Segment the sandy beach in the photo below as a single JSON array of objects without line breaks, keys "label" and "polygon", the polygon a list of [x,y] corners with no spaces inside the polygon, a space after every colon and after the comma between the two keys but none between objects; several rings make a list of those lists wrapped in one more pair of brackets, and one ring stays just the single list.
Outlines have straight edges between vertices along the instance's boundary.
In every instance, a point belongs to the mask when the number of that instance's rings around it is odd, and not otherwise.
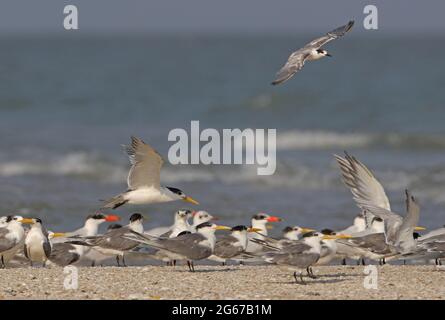
[{"label": "sandy beach", "polygon": [[274,266],[197,266],[195,273],[187,272],[186,267],[180,266],[175,268],[160,266],[130,267],[123,268],[115,267],[78,267],[78,289],[64,290],[65,275],[62,268],[21,268],[0,270],[0,299],[178,299],[352,299],[445,299],[445,268],[433,266],[389,266],[378,267],[378,289],[364,289],[365,274],[363,266],[329,266],[313,268],[318,279],[307,279],[307,285],[296,284],[290,273]]}]

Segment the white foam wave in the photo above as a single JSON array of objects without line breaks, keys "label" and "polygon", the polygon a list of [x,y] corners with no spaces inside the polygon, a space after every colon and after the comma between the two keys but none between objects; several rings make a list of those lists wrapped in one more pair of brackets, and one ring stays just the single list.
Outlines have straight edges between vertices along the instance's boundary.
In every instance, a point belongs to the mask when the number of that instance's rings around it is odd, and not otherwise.
[{"label": "white foam wave", "polygon": [[376,137],[370,134],[354,133],[343,133],[320,131],[303,131],[294,130],[290,131],[280,132],[277,135],[277,150],[297,150],[314,149],[337,148],[353,148],[364,147],[372,144]]}]

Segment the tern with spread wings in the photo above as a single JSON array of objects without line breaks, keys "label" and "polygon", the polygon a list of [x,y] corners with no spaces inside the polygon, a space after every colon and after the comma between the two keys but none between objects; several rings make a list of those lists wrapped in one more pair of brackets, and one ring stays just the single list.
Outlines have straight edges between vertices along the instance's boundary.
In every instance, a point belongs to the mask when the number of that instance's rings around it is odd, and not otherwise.
[{"label": "tern with spread wings", "polygon": [[128,189],[127,191],[105,201],[105,203],[102,208],[110,208],[115,209],[125,204],[134,204],[138,205],[174,201],[181,200],[195,204],[199,204],[197,201],[186,195],[178,188],[163,186],[160,185],[160,174],[162,166],[164,162],[162,158],[157,151],[140,139],[135,137],[131,137],[131,145],[126,146],[126,151],[130,159],[132,165],[127,179]]},{"label": "tern with spread wings", "polygon": [[303,68],[305,62],[320,59],[326,56],[330,57],[331,55],[325,50],[321,48],[324,45],[333,40],[343,36],[345,34],[352,28],[354,21],[349,21],[348,24],[335,29],[329,32],[325,35],[312,41],[304,46],[304,47],[297,50],[290,55],[286,63],[278,72],[275,79],[272,83],[272,85],[277,85],[285,82],[294,76],[297,72]]}]

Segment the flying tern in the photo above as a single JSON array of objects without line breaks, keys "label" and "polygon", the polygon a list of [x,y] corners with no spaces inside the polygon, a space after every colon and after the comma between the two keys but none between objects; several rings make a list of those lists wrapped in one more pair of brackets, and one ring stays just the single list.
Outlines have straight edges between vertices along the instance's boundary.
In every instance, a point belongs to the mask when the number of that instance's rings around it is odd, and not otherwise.
[{"label": "flying tern", "polygon": [[278,72],[275,79],[272,83],[272,85],[277,85],[285,82],[294,76],[297,72],[303,68],[305,62],[320,59],[326,56],[330,57],[331,55],[325,50],[321,48],[324,45],[333,40],[343,36],[352,28],[354,21],[349,21],[348,24],[335,29],[329,32],[325,35],[312,41],[304,46],[304,47],[297,50],[290,55],[286,63]]},{"label": "flying tern", "polygon": [[133,204],[140,205],[145,204],[166,202],[180,200],[186,201],[195,204],[199,204],[197,201],[186,195],[178,188],[163,186],[160,185],[160,173],[164,161],[158,152],[140,139],[135,137],[131,137],[131,144],[125,148],[132,165],[127,180],[128,190],[106,201],[102,208],[110,208],[115,209],[125,204]]}]

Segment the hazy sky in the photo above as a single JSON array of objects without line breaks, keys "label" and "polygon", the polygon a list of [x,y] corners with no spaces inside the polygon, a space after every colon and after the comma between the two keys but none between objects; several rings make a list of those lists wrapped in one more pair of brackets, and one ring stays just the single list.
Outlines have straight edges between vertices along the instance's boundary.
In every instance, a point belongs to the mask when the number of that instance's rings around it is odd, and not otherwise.
[{"label": "hazy sky", "polygon": [[354,17],[361,24],[364,17],[363,9],[366,4],[376,4],[379,10],[379,31],[384,33],[401,32],[436,32],[445,33],[445,0],[376,0],[372,1],[354,0],[151,0],[0,0],[0,32],[55,32],[62,31],[63,7],[68,4],[77,5],[79,10],[79,24],[81,32],[122,32],[131,31],[154,32],[159,31],[180,32],[273,32],[284,31],[295,32],[311,30],[324,30]]}]

